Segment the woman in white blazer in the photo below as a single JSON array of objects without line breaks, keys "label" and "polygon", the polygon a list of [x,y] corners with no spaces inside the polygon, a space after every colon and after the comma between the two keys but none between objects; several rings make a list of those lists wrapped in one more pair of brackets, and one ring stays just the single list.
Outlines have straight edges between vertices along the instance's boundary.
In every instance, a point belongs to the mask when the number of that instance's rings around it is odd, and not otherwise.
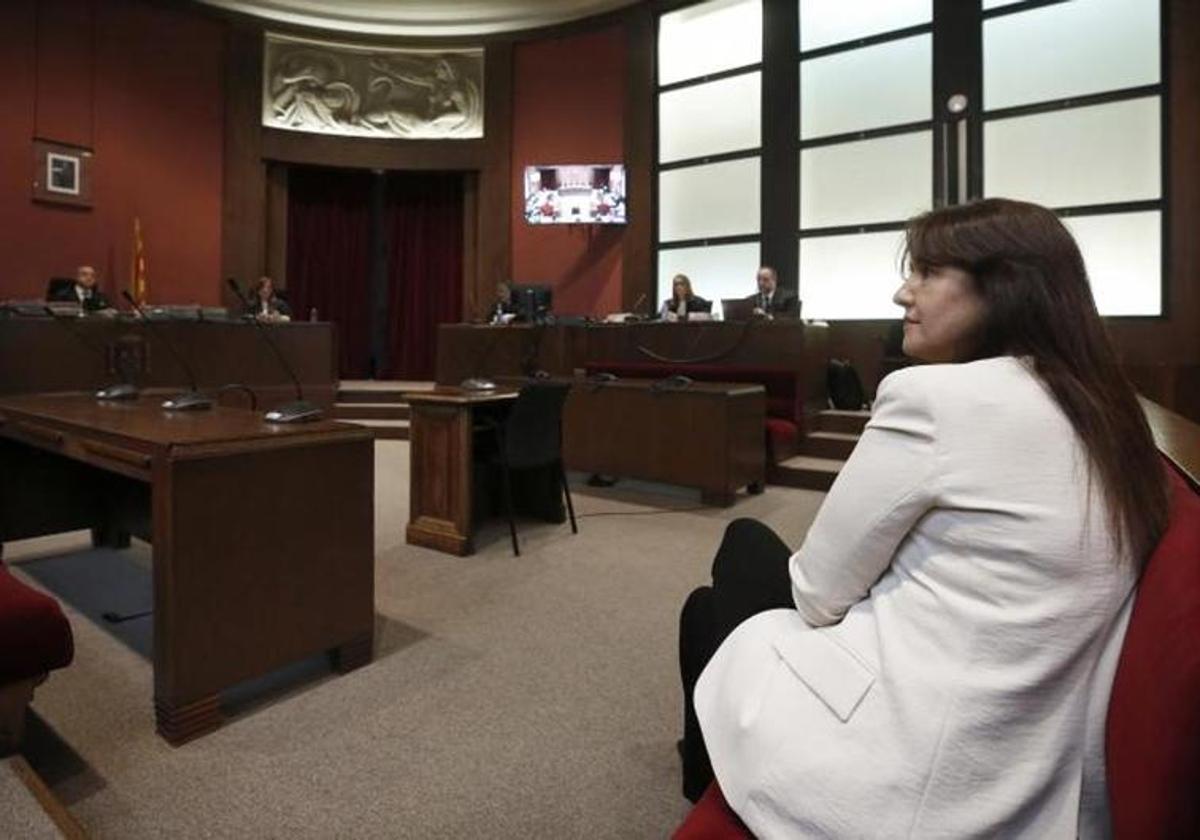
[{"label": "woman in white blazer", "polygon": [[1079,250],[1055,214],[1034,204],[992,199],[918,216],[907,231],[908,275],[894,299],[905,311],[905,353],[933,364],[896,371],[880,384],[870,421],[796,554],[791,554],[765,526],[744,519],[731,524],[714,564],[714,584],[692,593],[681,619],[681,663],[686,690],[696,686],[685,715],[685,792],[695,799],[713,776],[735,813],[757,837],[1075,838],[1108,834],[1102,736],[1108,697],[1139,570],[1166,523],[1167,502],[1160,462],[1132,390],[1121,375],[1092,300]]}]

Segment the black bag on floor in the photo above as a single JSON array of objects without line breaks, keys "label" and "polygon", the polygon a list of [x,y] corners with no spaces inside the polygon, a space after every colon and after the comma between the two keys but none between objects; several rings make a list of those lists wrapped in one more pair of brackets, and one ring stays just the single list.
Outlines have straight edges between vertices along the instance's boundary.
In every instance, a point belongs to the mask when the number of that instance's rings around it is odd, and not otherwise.
[{"label": "black bag on floor", "polygon": [[859,375],[848,360],[840,359],[830,359],[827,368],[827,394],[833,408],[841,410],[858,410],[864,408],[866,403],[864,391]]}]

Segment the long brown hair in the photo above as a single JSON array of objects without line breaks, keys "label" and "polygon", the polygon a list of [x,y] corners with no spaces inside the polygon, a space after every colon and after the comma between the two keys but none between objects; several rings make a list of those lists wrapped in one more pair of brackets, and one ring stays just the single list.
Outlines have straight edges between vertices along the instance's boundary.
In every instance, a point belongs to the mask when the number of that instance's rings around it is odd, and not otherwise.
[{"label": "long brown hair", "polygon": [[694,295],[690,280],[686,275],[681,273],[674,276],[672,280],[672,300],[676,300],[675,291],[675,286],[681,283],[685,288],[685,299],[691,299]]},{"label": "long brown hair", "polygon": [[1165,529],[1168,516],[1168,498],[1162,465],[1134,391],[1124,376],[1095,305],[1081,253],[1067,229],[1052,211],[1031,203],[995,198],[930,211],[911,220],[906,233],[905,258],[917,270],[949,265],[968,272],[985,303],[984,323],[970,359],[1007,355],[1031,357],[1039,375],[1071,423],[1089,455],[1089,477],[1098,473],[1118,550],[1125,549],[1140,570]]}]

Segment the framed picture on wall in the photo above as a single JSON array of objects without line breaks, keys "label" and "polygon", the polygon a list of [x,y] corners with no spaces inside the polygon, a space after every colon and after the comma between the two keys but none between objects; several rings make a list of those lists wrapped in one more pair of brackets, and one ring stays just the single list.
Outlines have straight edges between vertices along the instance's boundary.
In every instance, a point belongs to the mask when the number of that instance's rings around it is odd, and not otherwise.
[{"label": "framed picture on wall", "polygon": [[93,155],[92,150],[44,140],[34,140],[34,159],[33,200],[38,201],[65,204],[83,207],[91,207],[91,170]]}]

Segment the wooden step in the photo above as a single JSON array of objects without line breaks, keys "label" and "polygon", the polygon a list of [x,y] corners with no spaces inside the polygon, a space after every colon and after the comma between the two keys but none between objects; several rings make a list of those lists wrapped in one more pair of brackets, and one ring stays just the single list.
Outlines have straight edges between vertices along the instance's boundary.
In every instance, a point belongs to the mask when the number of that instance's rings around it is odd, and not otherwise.
[{"label": "wooden step", "polygon": [[436,385],[433,381],[369,380],[341,380],[337,393],[337,402],[361,404],[366,403],[385,403],[392,404],[405,402],[403,395],[408,392],[430,390]]},{"label": "wooden step", "polygon": [[405,402],[404,394],[415,389],[407,388],[383,388],[363,389],[340,387],[337,392],[337,402],[341,403],[362,404],[395,404]]},{"label": "wooden step", "polygon": [[801,443],[801,454],[824,458],[846,460],[850,455],[859,439],[859,435],[838,432],[818,431],[807,435]]},{"label": "wooden step", "polygon": [[826,491],[830,488],[844,463],[844,460],[817,457],[805,455],[799,455],[778,464],[771,466],[768,477],[769,483],[779,485],[813,490]]},{"label": "wooden step", "polygon": [[816,424],[819,431],[831,432],[860,435],[870,417],[870,411],[826,409],[818,412]]},{"label": "wooden step", "polygon": [[334,405],[334,418],[344,420],[408,420],[410,416],[410,409],[407,403],[395,403],[371,402],[363,403],[339,402]]},{"label": "wooden step", "polygon": [[409,420],[371,420],[347,419],[343,421],[372,429],[376,440],[409,440],[410,434]]}]

